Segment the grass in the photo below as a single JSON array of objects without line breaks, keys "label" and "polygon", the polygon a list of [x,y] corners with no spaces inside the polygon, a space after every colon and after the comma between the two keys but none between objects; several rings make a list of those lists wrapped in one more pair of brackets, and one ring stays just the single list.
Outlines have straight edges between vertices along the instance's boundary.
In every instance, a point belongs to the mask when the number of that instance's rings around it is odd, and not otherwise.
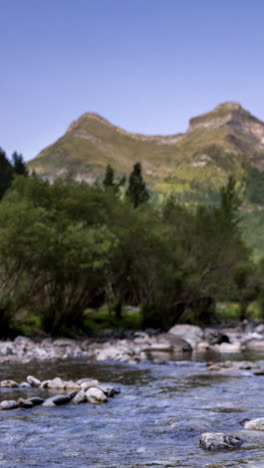
[{"label": "grass", "polygon": [[141,313],[139,308],[132,308],[124,311],[121,318],[117,318],[114,312],[109,310],[107,306],[103,306],[101,309],[97,310],[87,309],[84,314],[84,319],[83,321],[85,330],[100,330],[112,328],[120,329],[124,329],[137,330],[142,328],[142,318]]}]

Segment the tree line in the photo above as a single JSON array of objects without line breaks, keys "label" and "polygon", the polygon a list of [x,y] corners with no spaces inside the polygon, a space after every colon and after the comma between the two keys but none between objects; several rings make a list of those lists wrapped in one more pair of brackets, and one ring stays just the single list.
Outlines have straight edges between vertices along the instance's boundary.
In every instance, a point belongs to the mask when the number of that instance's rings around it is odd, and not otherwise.
[{"label": "tree line", "polygon": [[[112,167],[107,167],[103,183],[92,185],[68,179],[58,179],[52,184],[36,176],[29,176],[26,170],[19,172],[15,169],[17,156],[7,165],[2,151],[0,162],[0,175],[4,166],[9,167],[11,175],[9,184],[2,185],[3,176],[0,181],[0,187],[3,193],[0,205],[0,315],[1,335],[8,335],[15,318],[25,313],[39,316],[44,331],[57,335],[65,330],[82,328],[85,308],[98,308],[104,304],[120,316],[125,305],[141,306],[143,326],[167,329],[179,320],[207,323],[214,319],[217,301],[235,301],[240,304],[241,320],[247,316],[247,308],[251,301],[262,296],[261,265],[255,265],[251,258],[251,253],[242,240],[239,213],[239,198],[237,194],[235,180],[231,177],[221,191],[219,204],[212,206],[184,206],[171,197],[159,205],[151,201],[143,176],[140,163],[136,163],[126,183],[124,179],[116,180]],[[19,162],[23,165],[23,158],[19,155]]]}]

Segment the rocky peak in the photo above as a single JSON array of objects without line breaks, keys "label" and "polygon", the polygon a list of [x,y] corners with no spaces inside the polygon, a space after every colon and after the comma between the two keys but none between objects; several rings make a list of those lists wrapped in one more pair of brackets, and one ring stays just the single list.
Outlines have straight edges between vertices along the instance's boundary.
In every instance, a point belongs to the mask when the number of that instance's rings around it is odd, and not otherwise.
[{"label": "rocky peak", "polygon": [[254,139],[259,146],[259,149],[263,150],[264,146],[264,123],[256,118],[249,112],[242,107],[238,102],[226,102],[219,105],[212,111],[191,119],[188,131],[189,132],[199,129],[206,129],[211,130],[224,127],[229,127],[231,131],[236,131],[238,134],[249,137]]}]

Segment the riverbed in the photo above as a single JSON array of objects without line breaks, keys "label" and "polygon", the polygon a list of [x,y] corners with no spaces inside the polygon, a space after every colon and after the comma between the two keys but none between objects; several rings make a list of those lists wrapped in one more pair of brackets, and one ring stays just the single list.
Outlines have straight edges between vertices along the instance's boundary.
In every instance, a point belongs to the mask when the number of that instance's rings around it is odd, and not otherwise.
[{"label": "riverbed", "polygon": [[[162,355],[162,359],[157,358],[134,365],[109,362],[96,362],[79,359],[49,362],[11,363],[1,365],[0,378],[23,381],[29,373],[42,380],[58,376],[68,380],[89,377],[118,386],[122,392],[104,404],[98,405],[87,404],[58,406],[54,408],[40,406],[28,409],[18,409],[10,411],[1,411],[0,444],[0,466],[12,468],[44,467],[85,468],[99,467],[103,468],[190,467],[206,467],[210,468],[227,467],[264,467],[264,432],[244,430],[241,420],[264,416],[264,377],[246,370],[239,373],[209,372],[205,362],[212,356],[196,355],[187,360],[185,355],[175,357]],[[221,432],[237,435],[246,441],[241,449],[228,452],[207,452],[199,448],[199,435],[206,431]],[[0,389],[1,400],[36,395],[40,395],[39,389]],[[263,368],[264,354],[226,356],[229,359],[249,359],[259,361]]]}]

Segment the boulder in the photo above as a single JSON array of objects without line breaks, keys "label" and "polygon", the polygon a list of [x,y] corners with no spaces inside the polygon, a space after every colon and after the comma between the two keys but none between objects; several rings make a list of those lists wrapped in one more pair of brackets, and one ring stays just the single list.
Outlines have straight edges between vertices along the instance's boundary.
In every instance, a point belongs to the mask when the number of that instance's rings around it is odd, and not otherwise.
[{"label": "boulder", "polygon": [[41,385],[41,381],[35,377],[30,375],[26,377],[26,379],[28,383],[29,384],[33,387],[39,387]]},{"label": "boulder", "polygon": [[247,421],[244,424],[245,429],[249,429],[254,430],[264,431],[264,417],[260,418],[259,418]]},{"label": "boulder", "polygon": [[87,398],[86,393],[84,390],[79,391],[77,394],[76,394],[72,400],[72,403],[77,404],[83,403],[87,402]]},{"label": "boulder", "polygon": [[99,403],[103,403],[108,401],[106,396],[103,391],[99,388],[95,387],[91,387],[85,392],[86,394],[87,400],[88,402],[97,404]]},{"label": "boulder", "polygon": [[229,435],[225,433],[216,433],[206,432],[201,435],[199,444],[201,448],[212,451],[217,450],[228,450],[233,449],[240,448],[244,441],[236,436]]},{"label": "boulder", "polygon": [[192,347],[193,348],[195,348],[198,342],[202,341],[204,336],[204,333],[201,327],[195,325],[191,325],[184,324],[180,325],[176,325],[169,330],[169,333],[179,337],[187,341]]},{"label": "boulder", "polygon": [[18,408],[19,405],[17,401],[13,400],[5,400],[0,403],[0,409],[3,410],[9,410]]}]

